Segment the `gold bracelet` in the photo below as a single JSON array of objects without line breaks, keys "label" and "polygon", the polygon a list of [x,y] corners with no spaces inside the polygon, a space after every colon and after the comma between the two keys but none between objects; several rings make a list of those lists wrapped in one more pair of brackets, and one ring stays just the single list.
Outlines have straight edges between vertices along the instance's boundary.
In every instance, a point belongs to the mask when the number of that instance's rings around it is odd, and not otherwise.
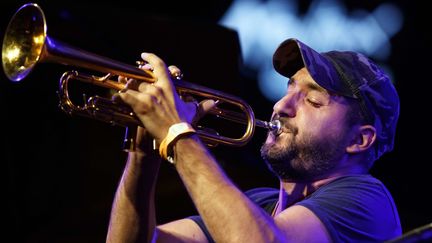
[{"label": "gold bracelet", "polygon": [[159,153],[162,158],[170,162],[170,163],[174,163],[174,157],[172,153],[172,148],[176,141],[185,135],[193,133],[196,133],[195,129],[188,123],[186,122],[182,122],[173,125],[169,128],[168,133],[165,138],[164,138],[160,144],[159,149]]}]

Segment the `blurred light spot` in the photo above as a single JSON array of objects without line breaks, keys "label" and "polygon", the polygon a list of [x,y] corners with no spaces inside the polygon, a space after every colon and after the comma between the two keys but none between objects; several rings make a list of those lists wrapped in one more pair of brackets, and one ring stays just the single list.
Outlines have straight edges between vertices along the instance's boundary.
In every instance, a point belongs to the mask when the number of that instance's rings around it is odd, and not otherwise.
[{"label": "blurred light spot", "polygon": [[390,39],[403,27],[403,15],[397,6],[389,3],[382,4],[371,12],[359,9],[348,13],[344,4],[337,0],[314,0],[304,15],[300,15],[297,1],[271,0],[267,1],[251,0],[235,0],[220,21],[220,24],[238,31],[242,49],[244,65],[258,72],[258,84],[264,96],[270,100],[275,101],[285,93],[286,87],[286,79],[275,72],[271,64],[273,52],[283,40],[294,37],[309,45],[318,51],[341,50],[351,50],[361,52],[379,62],[385,62],[391,53]]}]

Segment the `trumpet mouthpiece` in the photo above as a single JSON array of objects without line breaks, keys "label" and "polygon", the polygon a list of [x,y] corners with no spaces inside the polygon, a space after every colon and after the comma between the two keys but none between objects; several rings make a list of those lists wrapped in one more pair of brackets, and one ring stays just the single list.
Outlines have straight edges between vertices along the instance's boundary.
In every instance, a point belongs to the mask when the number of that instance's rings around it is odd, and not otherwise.
[{"label": "trumpet mouthpiece", "polygon": [[268,129],[275,135],[277,135],[281,133],[281,123],[280,121],[276,119],[271,121],[266,124]]}]

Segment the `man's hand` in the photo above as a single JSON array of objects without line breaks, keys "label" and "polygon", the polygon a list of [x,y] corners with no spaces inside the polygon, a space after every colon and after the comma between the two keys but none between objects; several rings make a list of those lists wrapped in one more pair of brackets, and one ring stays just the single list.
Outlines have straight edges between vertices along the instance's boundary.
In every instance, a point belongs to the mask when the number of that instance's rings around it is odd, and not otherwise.
[{"label": "man's hand", "polygon": [[181,100],[175,88],[171,77],[181,72],[175,65],[168,68],[160,58],[154,54],[148,53],[142,53],[141,57],[147,64],[142,66],[143,69],[152,70],[155,76],[157,81],[153,83],[139,82],[136,80],[127,80],[126,89],[117,94],[123,102],[130,106],[141,121],[146,129],[159,144],[165,137],[170,126],[180,122],[186,122],[191,123],[197,111],[197,106],[192,102],[185,102]]}]

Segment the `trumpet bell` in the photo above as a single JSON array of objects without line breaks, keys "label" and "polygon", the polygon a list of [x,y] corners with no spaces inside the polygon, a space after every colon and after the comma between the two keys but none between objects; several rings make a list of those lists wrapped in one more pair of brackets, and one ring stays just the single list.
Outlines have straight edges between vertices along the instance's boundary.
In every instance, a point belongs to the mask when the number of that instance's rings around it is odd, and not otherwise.
[{"label": "trumpet bell", "polygon": [[2,62],[5,75],[12,81],[18,82],[25,78],[30,73],[42,54],[46,39],[46,23],[45,16],[41,9],[36,4],[30,3],[22,6],[15,14],[9,23],[4,36],[2,47]]}]

